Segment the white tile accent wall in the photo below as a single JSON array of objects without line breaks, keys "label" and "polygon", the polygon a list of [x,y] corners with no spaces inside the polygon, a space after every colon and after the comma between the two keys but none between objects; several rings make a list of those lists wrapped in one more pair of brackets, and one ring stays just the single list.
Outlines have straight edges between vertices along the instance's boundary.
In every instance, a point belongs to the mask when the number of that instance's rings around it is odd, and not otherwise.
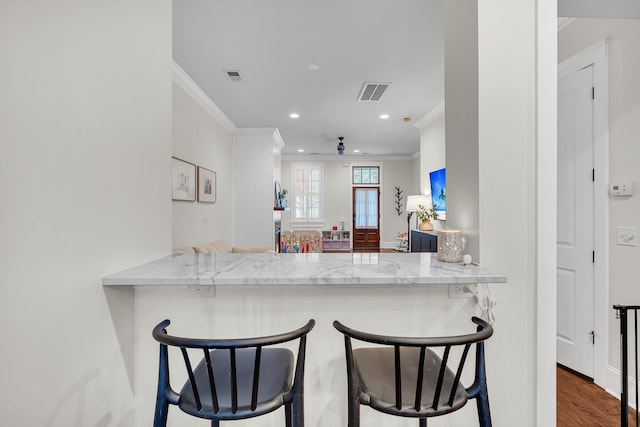
[{"label": "white tile accent wall", "polygon": [[267,128],[263,129],[239,129],[233,137],[234,187],[234,220],[233,246],[263,245],[273,245],[274,239],[274,222],[273,215],[275,170],[280,171],[280,151],[283,143],[276,128]]}]

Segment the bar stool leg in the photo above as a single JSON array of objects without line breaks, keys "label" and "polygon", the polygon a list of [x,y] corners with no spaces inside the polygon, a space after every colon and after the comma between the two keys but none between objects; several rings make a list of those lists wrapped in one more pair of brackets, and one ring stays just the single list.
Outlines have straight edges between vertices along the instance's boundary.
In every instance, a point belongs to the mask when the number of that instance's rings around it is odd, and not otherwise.
[{"label": "bar stool leg", "polygon": [[419,427],[427,427],[427,419],[425,418],[420,418],[419,421]]},{"label": "bar stool leg", "polygon": [[349,396],[348,411],[348,427],[360,427],[360,405],[357,397]]},{"label": "bar stool leg", "polygon": [[480,425],[482,427],[492,427],[492,423],[491,418],[487,392],[486,391],[486,387],[484,387],[480,393],[477,398],[477,407]]},{"label": "bar stool leg", "polygon": [[482,427],[492,427],[486,379],[484,344],[485,343],[481,342],[477,344],[476,362],[477,380],[479,389],[476,397],[478,414],[480,425]]},{"label": "bar stool leg", "polygon": [[285,417],[286,427],[292,427],[293,417],[292,405],[290,403],[286,403],[288,404],[285,404]]},{"label": "bar stool leg", "polygon": [[[287,427],[304,427],[304,404],[303,400],[301,396],[294,396],[293,400],[290,406],[291,417],[289,418],[292,420],[292,424]],[[285,405],[285,410],[287,407]]]},{"label": "bar stool leg", "polygon": [[160,401],[159,397],[156,404],[156,408],[155,413],[153,427],[165,427],[167,422],[168,408],[169,403],[165,400]]}]

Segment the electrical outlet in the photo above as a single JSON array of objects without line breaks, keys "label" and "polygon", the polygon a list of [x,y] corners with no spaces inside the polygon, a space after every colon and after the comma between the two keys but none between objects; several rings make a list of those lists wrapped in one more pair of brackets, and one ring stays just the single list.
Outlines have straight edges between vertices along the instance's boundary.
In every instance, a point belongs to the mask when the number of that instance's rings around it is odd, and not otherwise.
[{"label": "electrical outlet", "polygon": [[474,296],[469,287],[474,285],[462,284],[450,284],[448,288],[448,298],[471,298]]},{"label": "electrical outlet", "polygon": [[199,296],[210,296],[214,294],[213,289],[212,291],[212,286],[207,286],[191,285],[193,286],[189,286],[189,287],[194,293],[195,294]]}]

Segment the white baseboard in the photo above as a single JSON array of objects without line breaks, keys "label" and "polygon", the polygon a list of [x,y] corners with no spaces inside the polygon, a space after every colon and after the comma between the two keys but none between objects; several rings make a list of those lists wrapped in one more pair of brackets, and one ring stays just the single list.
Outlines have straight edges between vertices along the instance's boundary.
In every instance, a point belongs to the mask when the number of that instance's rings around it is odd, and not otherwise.
[{"label": "white baseboard", "polygon": [[[618,399],[620,399],[621,395],[621,375],[620,370],[613,367],[609,365],[607,368],[607,381],[605,389],[607,392]],[[628,379],[628,405],[635,409],[635,392],[636,382],[635,377],[629,376]]]},{"label": "white baseboard", "polygon": [[381,244],[381,248],[388,249],[397,249],[398,247],[398,242],[384,242]]}]

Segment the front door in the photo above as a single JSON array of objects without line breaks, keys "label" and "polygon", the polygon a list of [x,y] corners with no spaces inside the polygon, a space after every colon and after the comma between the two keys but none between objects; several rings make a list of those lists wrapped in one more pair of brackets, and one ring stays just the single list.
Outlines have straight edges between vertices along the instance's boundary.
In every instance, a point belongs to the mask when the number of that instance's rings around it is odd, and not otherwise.
[{"label": "front door", "polygon": [[380,246],[380,231],[379,227],[380,219],[380,211],[379,207],[380,193],[378,187],[353,187],[353,250],[379,250]]},{"label": "front door", "polygon": [[594,159],[593,104],[592,92],[593,82],[593,67],[589,66],[559,79],[558,86],[558,178],[557,249],[557,362],[589,377],[593,377],[594,367],[594,215],[594,186],[593,177]]}]

